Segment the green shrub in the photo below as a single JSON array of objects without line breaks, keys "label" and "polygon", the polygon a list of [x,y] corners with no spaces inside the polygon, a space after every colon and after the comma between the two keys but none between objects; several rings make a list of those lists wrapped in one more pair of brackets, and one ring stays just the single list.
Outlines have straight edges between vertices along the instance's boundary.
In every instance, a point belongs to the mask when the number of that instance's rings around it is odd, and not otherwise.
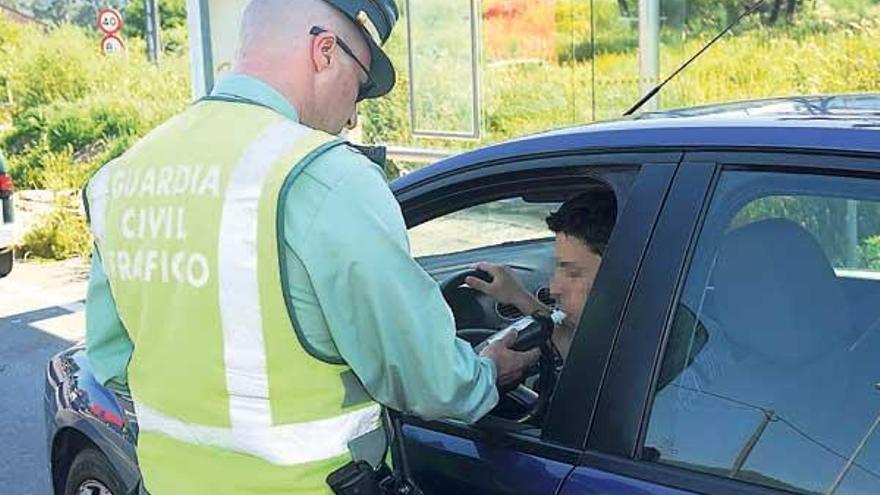
[{"label": "green shrub", "polygon": [[51,150],[47,142],[44,140],[28,146],[25,151],[11,156],[10,163],[10,173],[20,189],[47,189],[60,190],[81,188],[91,171],[88,165],[74,162],[72,148],[57,150]]},{"label": "green shrub", "polygon": [[77,256],[85,257],[89,255],[92,247],[92,239],[85,220],[74,207],[75,200],[71,197],[57,201],[54,209],[40,217],[36,226],[25,235],[20,245],[15,249],[20,253],[41,258],[61,260]]},{"label": "green shrub", "polygon": [[75,101],[86,94],[94,77],[97,54],[98,39],[73,26],[66,25],[53,29],[44,35],[35,28],[26,29],[27,35],[21,38],[17,47],[9,49],[15,56],[7,68],[7,85],[12,95],[14,104],[20,108],[26,108],[58,101]]},{"label": "green shrub", "polygon": [[163,49],[166,54],[177,56],[186,55],[188,54],[188,30],[186,25],[167,29],[162,32],[161,42]]},{"label": "green shrub", "polygon": [[46,137],[50,151],[57,151],[68,148],[79,150],[97,141],[144,132],[145,124],[141,115],[134,103],[129,101],[108,99],[102,100],[89,99],[72,102],[63,101],[22,111],[13,118],[13,131],[7,138],[7,144],[13,152],[24,144],[32,143]]},{"label": "green shrub", "polygon": [[859,251],[862,261],[862,265],[865,269],[878,271],[880,268],[880,236],[873,236],[862,240],[859,247]]}]

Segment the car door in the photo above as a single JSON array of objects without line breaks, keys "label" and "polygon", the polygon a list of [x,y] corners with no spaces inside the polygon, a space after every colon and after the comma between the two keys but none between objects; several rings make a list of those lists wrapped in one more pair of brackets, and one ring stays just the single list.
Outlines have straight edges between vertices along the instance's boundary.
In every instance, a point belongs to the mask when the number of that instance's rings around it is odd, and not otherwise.
[{"label": "car door", "polygon": [[[680,155],[676,153],[648,154],[629,154],[551,156],[507,161],[490,165],[464,167],[465,172],[429,179],[399,195],[408,225],[412,231],[472,206],[502,198],[514,191],[524,191],[525,198],[556,197],[556,191],[574,190],[589,182],[603,183],[614,190],[618,204],[617,222],[572,344],[569,356],[560,376],[546,416],[540,424],[520,424],[491,414],[473,426],[451,421],[427,421],[409,416],[396,416],[400,426],[394,463],[402,467],[426,494],[456,493],[507,494],[554,494],[580,458],[603,373],[620,316]],[[419,259],[433,275],[444,262],[444,254]],[[445,262],[454,266],[464,266],[470,251],[447,253]],[[476,252],[484,255],[486,248],[479,243]]]},{"label": "car door", "polygon": [[635,493],[766,494],[810,493],[857,495],[880,493],[880,340],[880,269],[876,248],[880,239],[880,163],[874,157],[822,154],[730,153],[689,153],[678,170],[624,316],[584,455],[561,491],[562,495]]}]

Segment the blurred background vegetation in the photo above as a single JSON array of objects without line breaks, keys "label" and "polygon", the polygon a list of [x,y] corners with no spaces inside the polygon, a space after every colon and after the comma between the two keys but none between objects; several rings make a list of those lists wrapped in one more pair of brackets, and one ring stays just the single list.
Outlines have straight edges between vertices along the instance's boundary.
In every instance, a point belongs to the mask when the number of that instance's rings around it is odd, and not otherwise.
[{"label": "blurred background vegetation", "polygon": [[[191,102],[185,0],[159,0],[164,54],[158,66],[146,61],[143,2],[119,0],[0,0],[46,24],[18,24],[0,14],[0,145],[6,153],[17,189],[78,190],[97,167],[125,151],[135,140]],[[389,97],[363,103],[363,140],[370,142],[459,150],[543,130],[616,117],[639,97],[637,0],[482,0],[480,16],[481,137],[472,141],[414,137],[410,109],[406,19],[396,31],[387,47],[398,68],[399,83]],[[662,92],[661,108],[784,95],[877,91],[880,87],[880,0],[769,0],[760,13],[743,23]],[[463,107],[461,68],[467,68],[470,62],[453,58],[469,40],[463,31],[438,32],[439,41],[414,45],[418,86],[414,101],[420,125],[439,129],[454,128],[472,120],[470,109]],[[661,76],[668,73],[699,48],[748,5],[744,0],[661,0]],[[76,195],[60,194],[57,211],[40,222],[23,247],[33,253],[56,258],[89,252],[89,242],[82,219],[76,214]],[[99,35],[94,26],[97,9],[108,3],[124,11],[126,54],[106,58],[98,50]],[[419,10],[416,28],[428,31],[450,20],[443,17],[452,4],[469,4],[469,0],[414,0]],[[878,245],[865,246],[880,261]]]},{"label": "blurred background vegetation", "polygon": [[[399,83],[390,98],[366,102],[365,136],[373,140],[438,148],[462,149],[552,128],[618,117],[641,95],[638,74],[638,1],[630,0],[482,0],[481,53],[482,137],[476,141],[451,141],[414,137],[409,112],[409,77],[416,76],[414,104],[418,124],[427,123],[433,129],[455,128],[468,120],[470,98],[461,87],[462,56],[467,50],[467,31],[457,28],[454,36],[432,34],[437,26],[453,24],[438,13],[433,27],[429,21],[432,5],[440,13],[453,7],[459,17],[468,0],[420,0],[419,12],[424,16],[412,25],[414,36],[430,36],[438,42],[414,47],[415,73],[407,63],[405,26],[395,31],[389,44],[393,59],[399,62]],[[747,19],[663,90],[659,99],[661,109],[717,102],[790,95],[877,91],[880,86],[880,52],[875,45],[880,33],[880,3],[876,0],[769,0],[758,14]],[[667,75],[698,50],[751,3],[744,0],[661,0],[660,75]],[[457,23],[466,26],[466,17]]]}]

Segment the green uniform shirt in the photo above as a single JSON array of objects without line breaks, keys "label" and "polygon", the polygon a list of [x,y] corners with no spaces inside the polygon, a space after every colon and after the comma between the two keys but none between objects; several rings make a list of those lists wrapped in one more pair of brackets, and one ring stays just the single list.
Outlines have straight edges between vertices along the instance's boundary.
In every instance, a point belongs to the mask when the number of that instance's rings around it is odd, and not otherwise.
[{"label": "green uniform shirt", "polygon": [[[454,337],[454,320],[434,280],[411,258],[403,217],[379,167],[346,146],[338,146],[317,158],[292,185],[283,201],[281,234],[287,251],[288,298],[292,301],[298,330],[304,335],[311,353],[330,360],[344,360],[353,370],[373,398],[384,405],[427,418],[451,418],[473,423],[497,404],[496,373],[492,360],[476,357],[468,344]],[[102,384],[124,388],[132,345],[118,316],[98,253],[94,254],[86,304],[86,348],[95,376]],[[297,122],[296,111],[278,92],[260,80],[235,73],[222,80],[211,94],[219,97],[246,100],[266,106]]]}]

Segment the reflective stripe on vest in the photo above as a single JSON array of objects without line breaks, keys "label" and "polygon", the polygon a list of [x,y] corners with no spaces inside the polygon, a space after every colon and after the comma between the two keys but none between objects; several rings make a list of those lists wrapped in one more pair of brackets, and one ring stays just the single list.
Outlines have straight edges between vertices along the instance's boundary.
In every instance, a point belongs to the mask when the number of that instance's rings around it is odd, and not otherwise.
[{"label": "reflective stripe on vest", "polygon": [[218,247],[219,306],[224,343],[224,352],[227,388],[230,395],[230,421],[232,426],[268,427],[272,424],[266,363],[265,344],[263,338],[257,270],[258,201],[271,167],[288,148],[292,141],[300,141],[307,130],[304,126],[292,126],[285,121],[271,127],[252,145],[247,149],[232,170],[223,200]]},{"label": "reflective stripe on vest", "polygon": [[[169,460],[167,441],[150,437],[154,433],[177,442],[253,456],[276,466],[303,466],[312,483],[317,478],[314,462],[327,461],[326,474],[343,463],[351,441],[380,428],[380,408],[372,402],[348,405],[344,399],[350,395],[343,377],[349,367],[320,362],[300,347],[284,307],[276,245],[268,246],[267,237],[276,242],[277,201],[283,182],[296,166],[301,169],[315,153],[337,142],[334,138],[281,118],[267,109],[239,104],[208,102],[199,104],[156,130],[123,156],[99,170],[86,187],[92,228],[121,318],[135,345],[130,372],[130,384],[142,437],[137,450],[145,472],[162,474],[161,486],[174,486],[176,476],[183,486],[193,481]],[[211,134],[227,132],[231,125],[242,130],[227,140],[241,139],[241,145],[218,141],[215,149],[181,151],[178,163],[197,164],[219,160],[219,165],[204,168],[199,181],[193,171],[190,192],[159,194],[143,185],[147,171],[162,179],[163,160],[177,159],[177,150],[192,142],[211,143]],[[152,226],[152,217],[138,225],[129,211],[153,209],[180,203],[180,219]],[[206,247],[204,266],[176,255],[161,259],[151,253],[168,246],[190,255],[216,235],[215,252]],[[188,376],[186,359],[166,357],[161,352],[178,353],[174,340],[179,338],[196,348],[184,349],[208,364]],[[165,225],[170,240],[176,223],[211,234],[203,238],[161,243]],[[142,256],[136,269],[122,264],[118,253],[137,248]],[[187,214],[211,224],[200,230],[181,219]],[[217,327],[200,328],[199,307]],[[119,181],[141,173],[129,192]],[[273,393],[276,387],[283,391],[300,390],[318,397]],[[217,363],[210,361],[213,338],[220,350]],[[208,350],[202,353],[192,336],[203,336]],[[211,369],[220,364],[225,380],[217,380]],[[158,238],[143,237],[143,229],[161,232]],[[157,300],[167,301],[167,316],[157,304]],[[156,323],[168,320],[171,327],[156,329]],[[219,194],[198,197],[202,188]],[[181,306],[188,300],[198,304],[191,310]],[[206,459],[214,459],[214,453],[198,451]],[[182,378],[180,386],[173,382],[175,373]],[[161,444],[160,451],[141,452]],[[229,460],[218,452],[216,459]]]},{"label": "reflective stripe on vest", "polygon": [[135,402],[138,425],[141,432],[156,432],[186,443],[215,447],[256,456],[276,465],[294,465],[334,458],[347,453],[349,441],[377,429],[380,419],[380,406],[376,405],[333,418],[306,423],[260,428],[222,428],[190,424],[165,416],[143,404]]}]

